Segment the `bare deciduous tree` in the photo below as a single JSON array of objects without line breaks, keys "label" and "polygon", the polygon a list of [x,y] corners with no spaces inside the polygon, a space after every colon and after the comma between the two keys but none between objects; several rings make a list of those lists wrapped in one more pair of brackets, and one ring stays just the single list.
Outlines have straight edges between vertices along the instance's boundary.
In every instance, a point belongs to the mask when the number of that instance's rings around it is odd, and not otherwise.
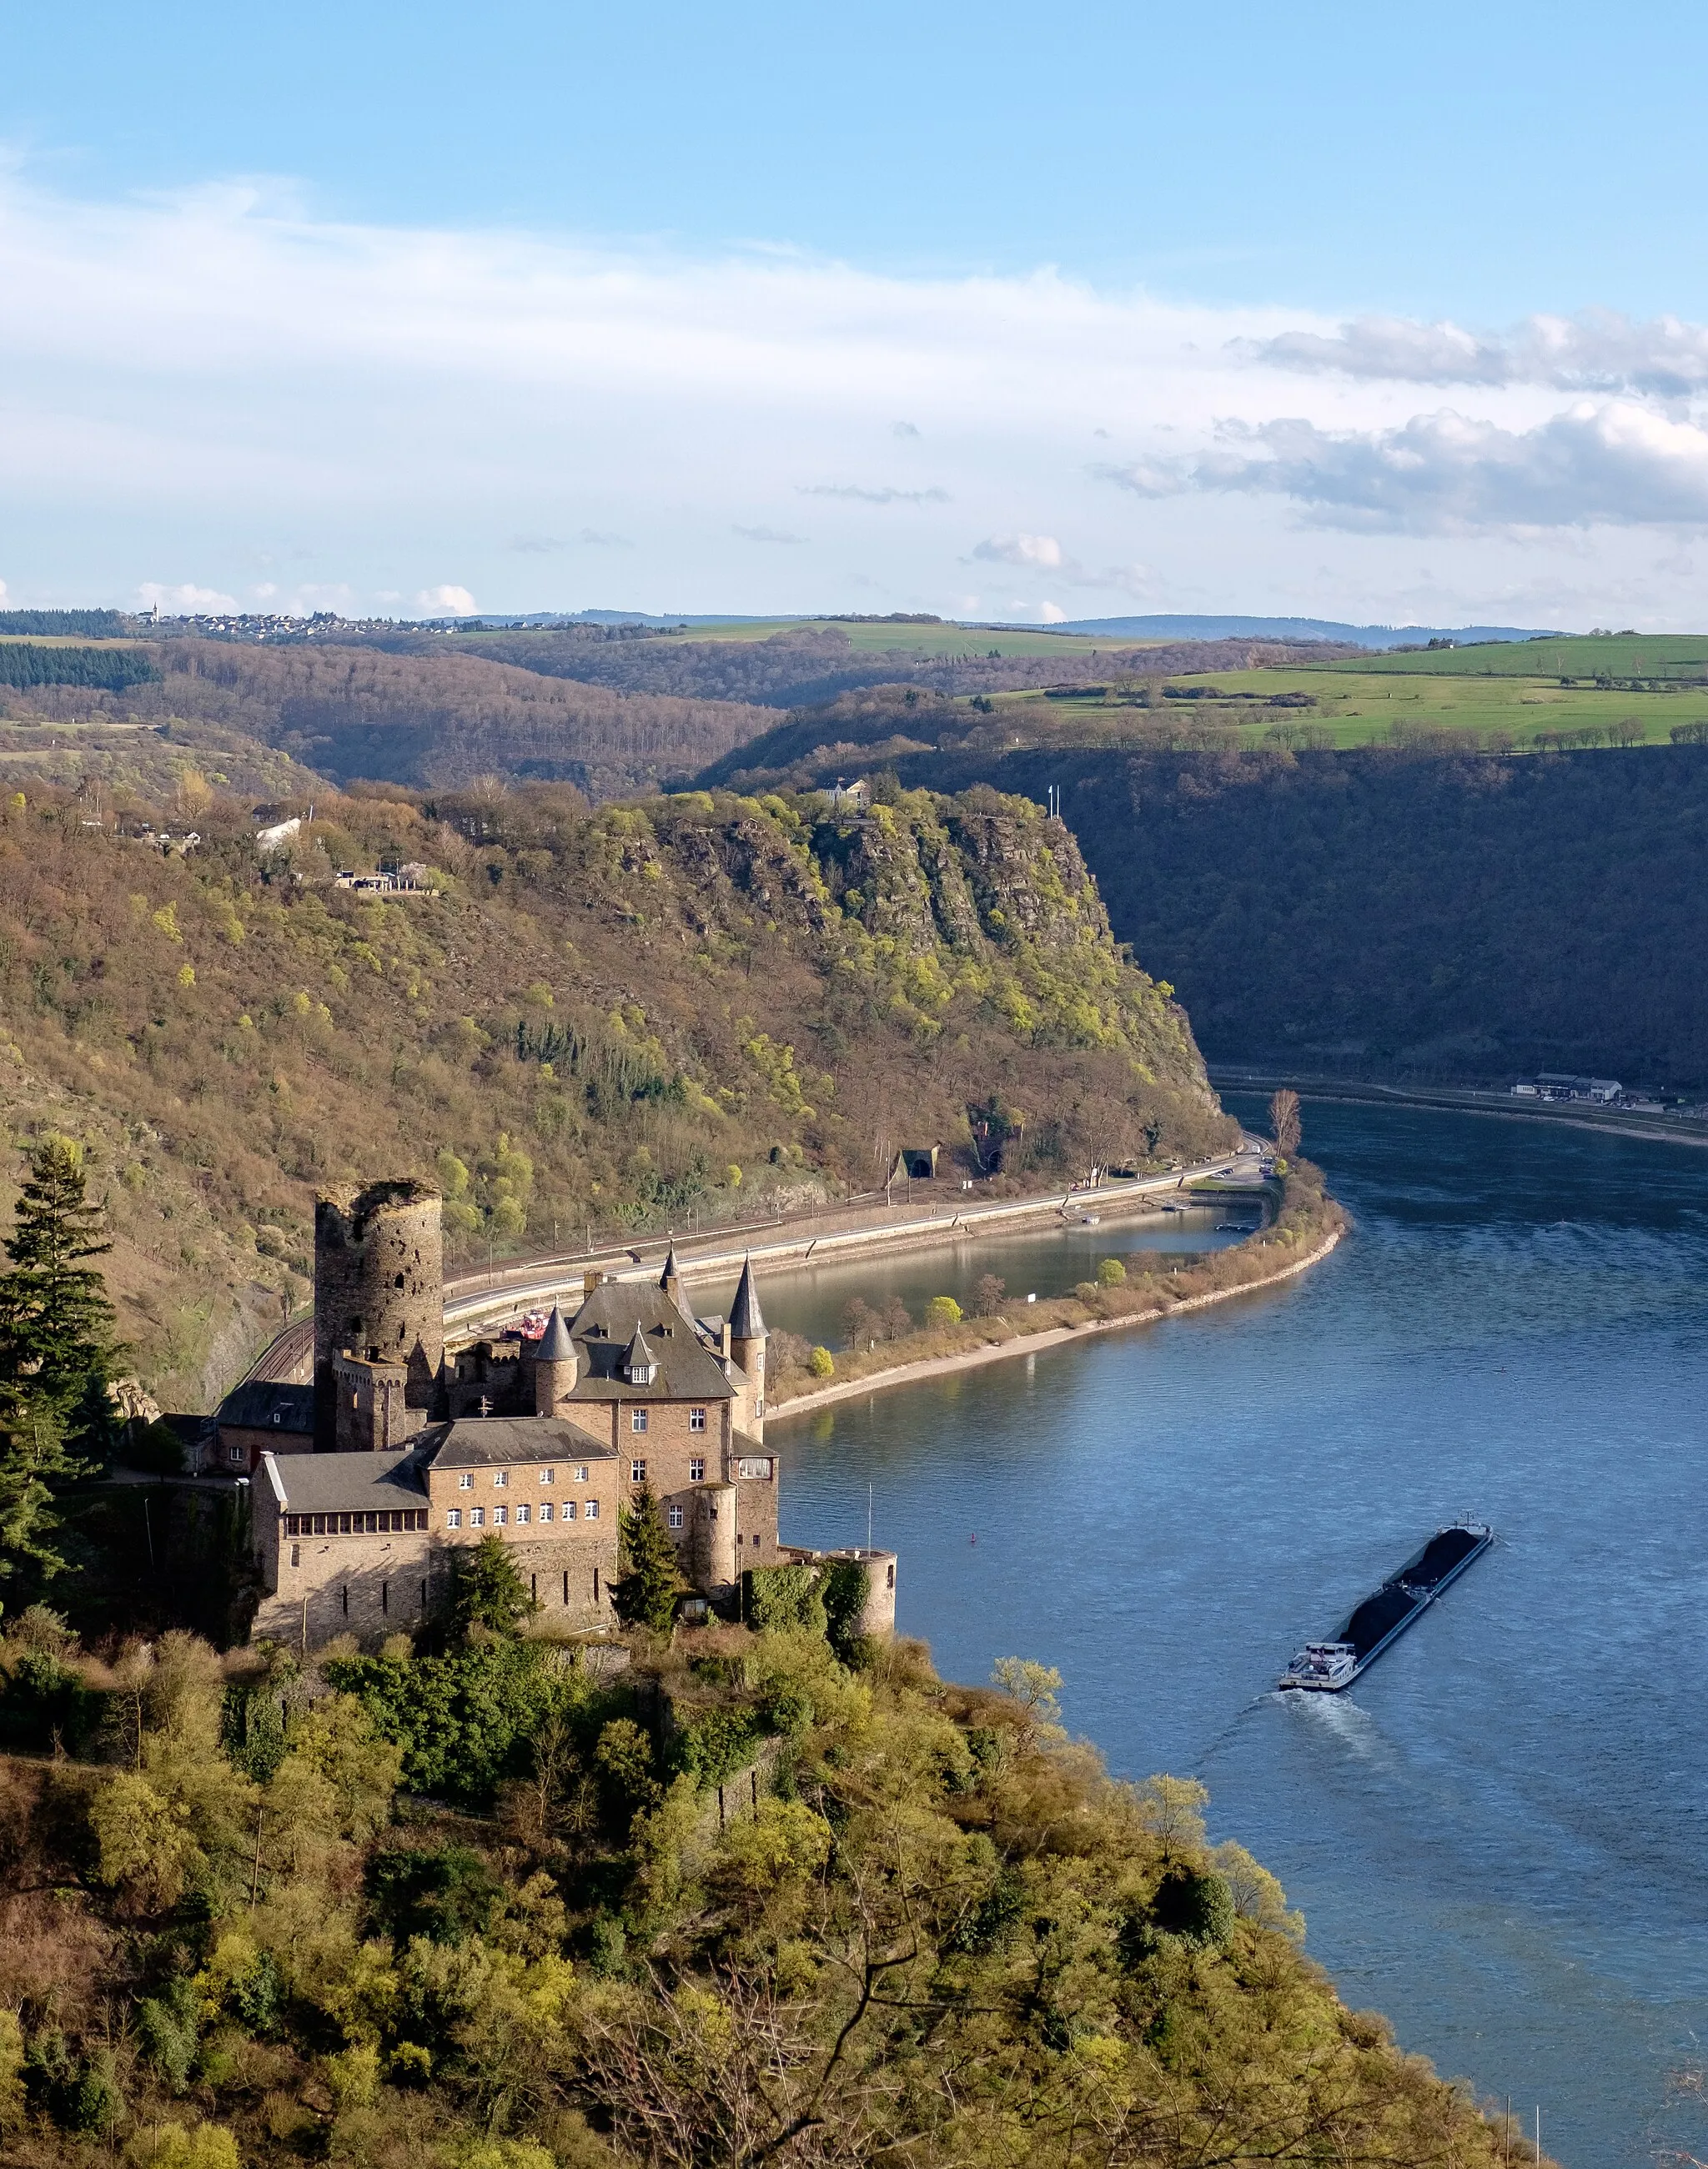
[{"label": "bare deciduous tree", "polygon": [[1269,1110],[1272,1132],[1278,1151],[1284,1156],[1290,1156],[1299,1150],[1302,1135],[1300,1101],[1297,1093],[1290,1088],[1281,1088],[1273,1095]]}]

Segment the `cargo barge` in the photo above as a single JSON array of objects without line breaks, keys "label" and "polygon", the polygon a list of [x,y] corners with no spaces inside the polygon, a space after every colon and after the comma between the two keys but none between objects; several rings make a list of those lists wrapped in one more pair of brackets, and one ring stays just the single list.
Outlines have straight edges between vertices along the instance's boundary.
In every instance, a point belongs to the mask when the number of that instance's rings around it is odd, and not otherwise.
[{"label": "cargo barge", "polygon": [[1350,1685],[1494,1540],[1489,1527],[1468,1520],[1439,1530],[1384,1584],[1356,1607],[1332,1639],[1305,1645],[1278,1682],[1280,1688],[1336,1692]]}]

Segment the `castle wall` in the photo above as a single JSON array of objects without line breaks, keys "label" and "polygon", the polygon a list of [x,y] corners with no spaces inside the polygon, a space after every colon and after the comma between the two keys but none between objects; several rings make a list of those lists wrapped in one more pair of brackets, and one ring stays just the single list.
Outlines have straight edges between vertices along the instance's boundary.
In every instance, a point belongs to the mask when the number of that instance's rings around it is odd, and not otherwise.
[{"label": "castle wall", "polygon": [[[276,1512],[269,1501],[275,1527],[257,1532],[265,1591],[251,1629],[253,1636],[312,1649],[347,1632],[370,1644],[448,1612],[453,1594],[457,1551],[492,1532],[402,1532],[387,1535],[289,1537],[277,1532]],[[579,1629],[609,1625],[611,1617],[610,1589],[617,1571],[615,1521],[577,1527],[574,1534],[510,1538],[506,1548],[542,1612]]]}]

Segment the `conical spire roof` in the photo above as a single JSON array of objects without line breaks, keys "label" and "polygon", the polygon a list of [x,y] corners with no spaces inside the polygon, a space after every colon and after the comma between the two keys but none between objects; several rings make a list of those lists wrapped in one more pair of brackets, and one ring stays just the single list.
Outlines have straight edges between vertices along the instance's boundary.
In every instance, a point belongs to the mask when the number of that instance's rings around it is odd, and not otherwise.
[{"label": "conical spire roof", "polygon": [[767,1332],[757,1295],[750,1255],[745,1256],[743,1269],[729,1318],[729,1329],[733,1339],[750,1340],[766,1338]]},{"label": "conical spire roof", "polygon": [[576,1351],[559,1307],[554,1303],[535,1358],[536,1362],[554,1363],[571,1362],[576,1360]]},{"label": "conical spire roof", "polygon": [[674,1284],[680,1281],[680,1272],[673,1241],[670,1246],[659,1284],[660,1289],[669,1291]]}]

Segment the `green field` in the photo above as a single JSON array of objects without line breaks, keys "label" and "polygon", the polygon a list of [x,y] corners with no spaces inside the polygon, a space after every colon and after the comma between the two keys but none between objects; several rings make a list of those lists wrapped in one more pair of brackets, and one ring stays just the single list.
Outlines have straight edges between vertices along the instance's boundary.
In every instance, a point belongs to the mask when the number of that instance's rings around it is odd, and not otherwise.
[{"label": "green field", "polygon": [[1324,664],[1321,668],[1342,673],[1438,676],[1593,679],[1599,675],[1615,679],[1689,677],[1708,674],[1708,635],[1620,635],[1562,637],[1392,654]]},{"label": "green field", "polygon": [[[1708,724],[1708,687],[1657,693],[1512,676],[1480,677],[1444,672],[1425,682],[1394,673],[1335,668],[1274,669],[1169,678],[1170,686],[1213,688],[1228,699],[1165,700],[1161,708],[1136,706],[1122,693],[1056,699],[1033,691],[997,695],[991,720],[992,742],[1087,745],[1154,744],[1161,733],[1208,727],[1250,747],[1268,743],[1342,747],[1399,743],[1451,731],[1492,750],[1541,750],[1554,733],[1620,728],[1633,743],[1668,744],[1677,724]],[[1279,710],[1252,704],[1289,691],[1313,696],[1314,706]]]}]

